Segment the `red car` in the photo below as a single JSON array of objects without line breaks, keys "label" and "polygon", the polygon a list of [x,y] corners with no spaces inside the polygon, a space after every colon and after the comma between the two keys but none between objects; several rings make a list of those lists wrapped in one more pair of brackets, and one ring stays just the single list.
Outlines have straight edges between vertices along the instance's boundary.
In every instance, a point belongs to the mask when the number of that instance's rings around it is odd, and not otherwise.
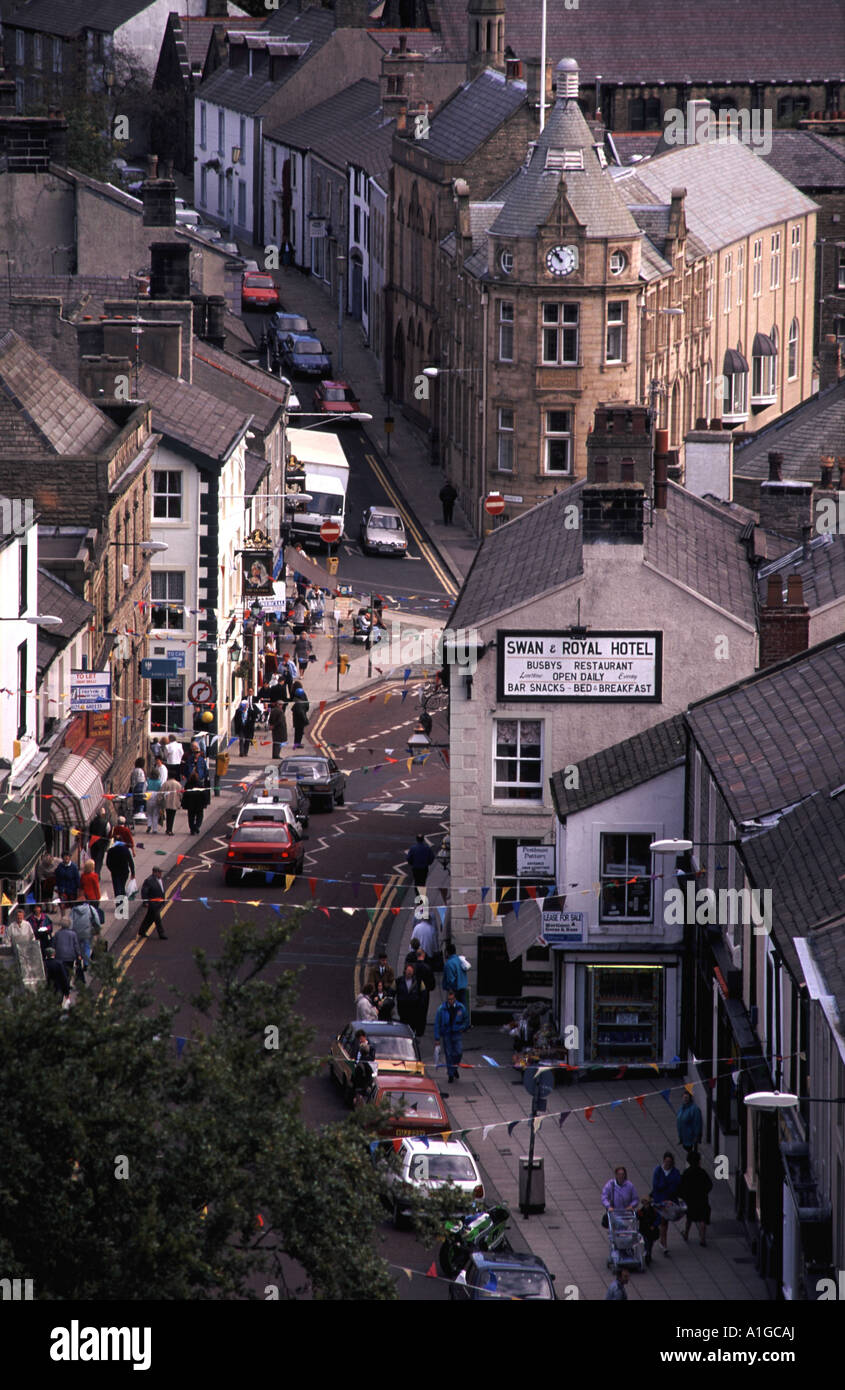
[{"label": "red car", "polygon": [[314,411],[330,415],[347,415],[360,410],[360,403],[351,387],[344,381],[325,380],[320,382],[314,393],[313,400]]},{"label": "red car", "polygon": [[278,291],[271,275],[267,273],[248,271],[242,276],[242,309],[277,310],[280,303]]},{"label": "red car", "polygon": [[303,871],[305,852],[304,842],[294,836],[286,823],[245,822],[233,829],[224,861],[224,878],[227,885],[240,881],[246,873],[252,871],[264,874],[298,874]]},{"label": "red car", "polygon": [[428,1134],[440,1134],[450,1131],[451,1126],[437,1084],[430,1077],[415,1075],[398,1075],[388,1072],[377,1074],[373,1088],[366,1098],[370,1103],[386,1102],[390,1107],[391,1115],[378,1130],[379,1134],[392,1137],[414,1136]]}]

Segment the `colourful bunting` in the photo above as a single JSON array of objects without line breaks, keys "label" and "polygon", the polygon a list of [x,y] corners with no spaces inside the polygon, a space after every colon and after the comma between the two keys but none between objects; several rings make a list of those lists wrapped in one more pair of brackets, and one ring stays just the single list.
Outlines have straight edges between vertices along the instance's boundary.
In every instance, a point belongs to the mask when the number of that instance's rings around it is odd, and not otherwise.
[{"label": "colourful bunting", "polygon": [[593,1122],[593,1119],[595,1107],[591,1106],[585,1109],[583,1113],[585,1118],[589,1122]]}]

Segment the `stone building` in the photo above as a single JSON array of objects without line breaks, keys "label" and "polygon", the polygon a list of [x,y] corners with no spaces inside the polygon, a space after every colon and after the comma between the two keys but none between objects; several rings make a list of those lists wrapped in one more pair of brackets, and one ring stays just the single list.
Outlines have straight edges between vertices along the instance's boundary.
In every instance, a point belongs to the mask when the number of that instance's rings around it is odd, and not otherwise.
[{"label": "stone building", "polygon": [[0,380],[3,386],[0,440],[0,489],[15,496],[25,487],[45,527],[83,528],[86,560],[81,596],[93,605],[88,647],[88,670],[110,672],[112,700],[108,731],[110,786],[122,793],[128,784],[129,771],[143,748],[145,718],[144,693],[139,674],[139,660],[144,653],[145,623],[141,603],[149,597],[150,571],[143,545],[149,538],[150,470],[160,438],[152,429],[149,407],[136,402],[111,400],[97,407],[10,329],[0,337]]}]

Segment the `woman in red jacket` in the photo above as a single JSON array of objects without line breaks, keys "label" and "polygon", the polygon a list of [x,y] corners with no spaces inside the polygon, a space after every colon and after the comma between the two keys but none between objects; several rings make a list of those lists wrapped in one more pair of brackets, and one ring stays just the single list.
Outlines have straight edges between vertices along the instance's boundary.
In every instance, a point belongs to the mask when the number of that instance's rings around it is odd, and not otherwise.
[{"label": "woman in red jacket", "polygon": [[100,905],[102,895],[99,877],[96,871],[95,864],[91,858],[84,862],[83,869],[80,879],[80,889],[84,898],[95,905],[99,914],[101,923],[104,922],[104,913]]}]

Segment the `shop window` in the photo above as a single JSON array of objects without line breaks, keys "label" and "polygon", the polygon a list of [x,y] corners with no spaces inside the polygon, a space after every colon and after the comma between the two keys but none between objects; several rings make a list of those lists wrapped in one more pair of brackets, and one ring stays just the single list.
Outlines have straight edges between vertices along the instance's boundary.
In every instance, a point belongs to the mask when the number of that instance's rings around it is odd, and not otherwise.
[{"label": "shop window", "polygon": [[600,859],[601,893],[599,911],[600,924],[611,924],[621,921],[649,922],[653,919],[650,842],[654,838],[652,834],[614,832],[601,834]]},{"label": "shop window", "polygon": [[171,679],[157,678],[150,681],[150,728],[152,732],[180,732],[184,727],[184,680],[180,677]]},{"label": "shop window", "polygon": [[665,970],[663,966],[591,966],[586,966],[587,984],[586,1030],[584,1057],[587,1062],[604,1062],[609,1066],[621,1063],[656,1062],[661,1058],[663,1034],[662,1022]]},{"label": "shop window", "polygon": [[185,572],[154,570],[151,573],[151,597],[152,601],[151,624],[154,629],[183,630],[184,624]]},{"label": "shop window", "polygon": [[[532,896],[526,889],[530,887],[536,890],[536,897],[541,898],[554,890],[554,882],[546,878],[531,876],[520,877],[517,873],[517,848],[523,846],[541,845],[542,841],[537,838],[496,838],[493,843],[494,859],[494,899],[500,903],[498,915],[502,916],[512,911],[514,902],[521,902]],[[500,901],[506,889],[504,900]]]}]

